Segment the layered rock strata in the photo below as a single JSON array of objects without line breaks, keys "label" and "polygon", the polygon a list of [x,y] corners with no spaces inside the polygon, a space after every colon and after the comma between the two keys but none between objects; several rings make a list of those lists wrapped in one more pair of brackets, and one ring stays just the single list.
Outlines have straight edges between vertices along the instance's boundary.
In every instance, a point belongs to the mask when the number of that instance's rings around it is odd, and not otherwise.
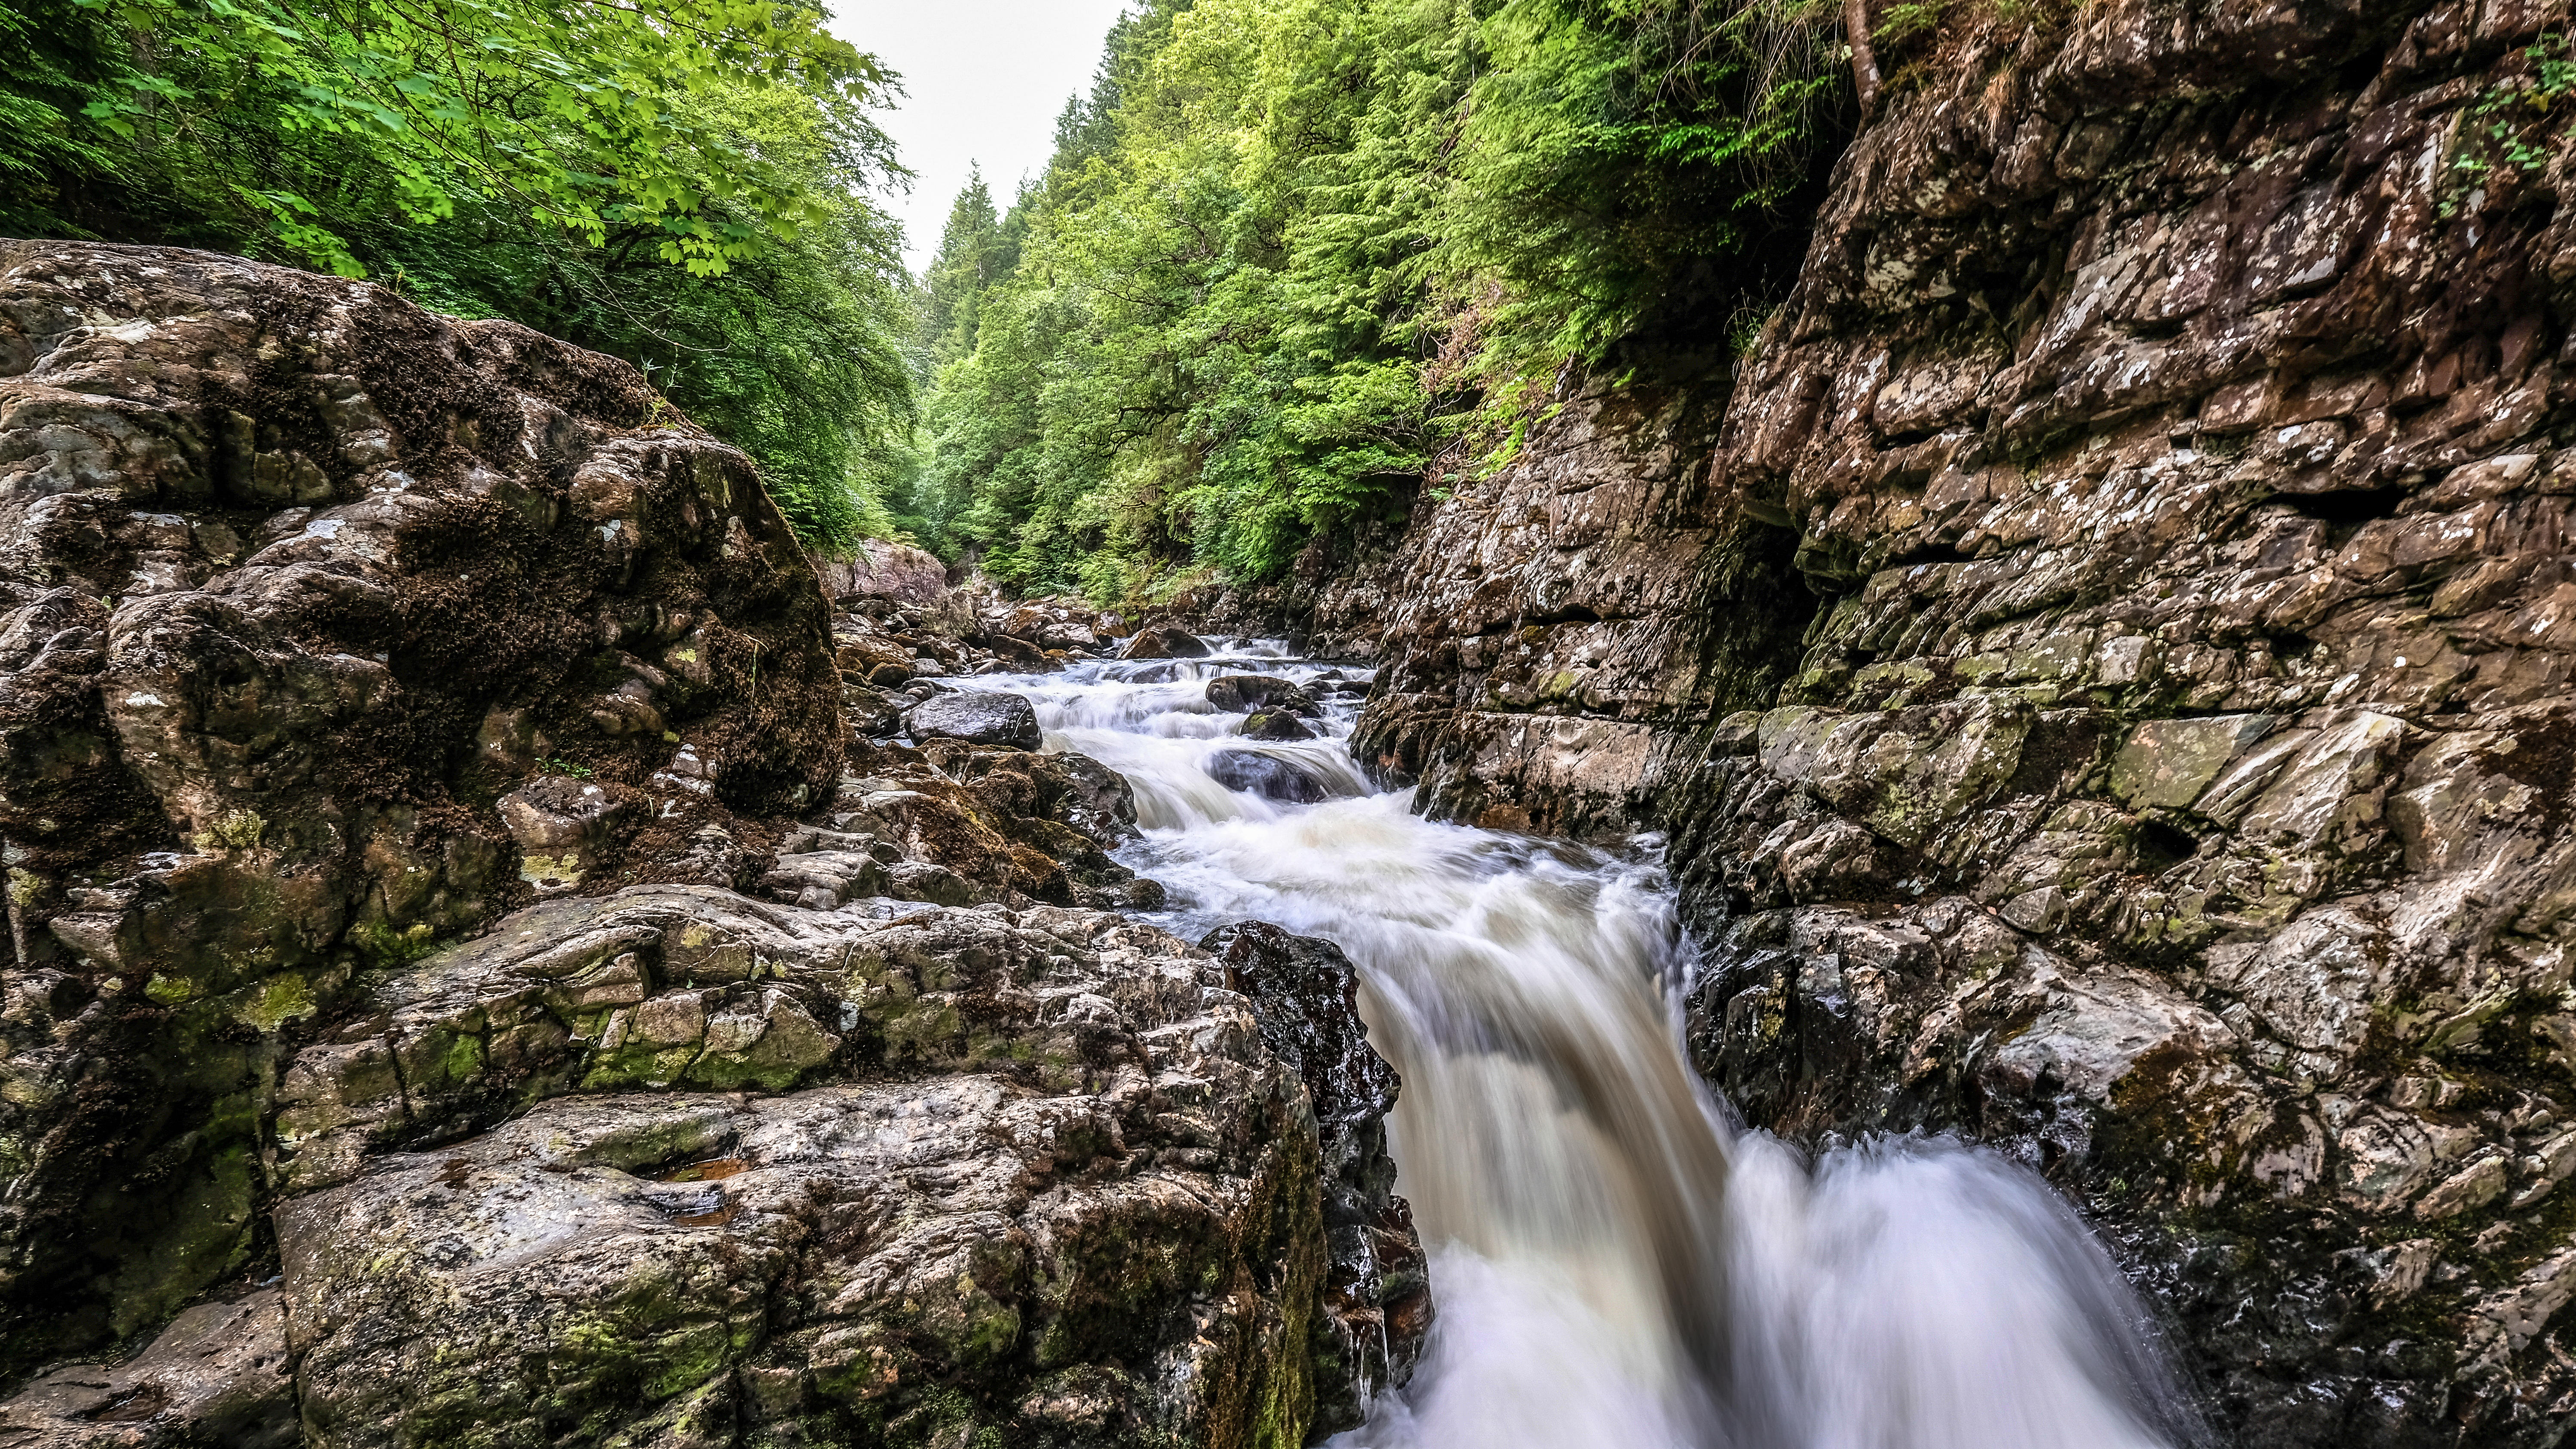
[{"label": "layered rock strata", "polygon": [[1709,472],[1718,416],[1707,388],[1602,388],[1575,395],[1531,436],[1518,461],[1424,512],[1381,577],[1329,594],[1313,628],[1325,635],[1348,634],[1374,623],[1381,671],[1353,741],[1355,755],[1385,782],[1417,784],[1425,809],[1489,826],[1589,837],[1621,836],[1637,828],[1658,728],[1691,705],[1701,642],[1689,624],[1700,571],[1714,534]]},{"label": "layered rock strata", "polygon": [[[1664,828],[1707,954],[1690,1021],[1699,1063],[1755,1121],[1809,1140],[1870,1129],[1962,1129],[2018,1153],[2088,1205],[2155,1289],[2226,1438],[2256,1445],[2546,1445],[2576,1413],[2568,1302],[2576,1296],[2576,965],[2570,513],[2575,250],[2562,38],[2544,8],[2494,4],[2195,8],[2128,0],[2054,19],[1964,18],[1912,43],[1880,112],[1839,163],[1800,277],[1730,381],[1714,440],[1656,464],[1651,430],[1555,446],[1417,528],[1422,600],[1362,732],[1386,764],[1424,779],[1432,808],[1579,833]],[[1576,476],[1618,456],[1641,494],[1667,469],[1704,481],[1675,493],[1667,528],[1577,591],[1690,602],[1660,638],[1671,685],[1626,696],[1570,688],[1493,728],[1497,646],[1528,637],[1538,666],[1577,679],[1564,623],[1470,603],[1516,502],[1532,533],[1506,561],[1543,581],[1553,541],[1536,522],[1543,475]]]}]

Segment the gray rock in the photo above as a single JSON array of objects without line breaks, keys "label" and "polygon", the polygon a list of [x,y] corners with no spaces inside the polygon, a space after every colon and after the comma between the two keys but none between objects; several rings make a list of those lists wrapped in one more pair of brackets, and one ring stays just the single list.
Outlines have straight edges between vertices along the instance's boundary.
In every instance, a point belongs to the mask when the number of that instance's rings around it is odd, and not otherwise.
[{"label": "gray rock", "polygon": [[[505,322],[447,319],[367,284],[189,250],[0,240],[0,822],[29,955],[11,976],[78,983],[14,1000],[0,1137],[47,1148],[0,1228],[0,1346],[10,1354],[82,1350],[147,1332],[259,1253],[265,1146],[250,1135],[289,1042],[348,1001],[359,972],[396,968],[487,922],[531,882],[690,872],[695,830],[827,800],[845,741],[823,600],[804,552],[746,457],[669,412],[631,367]],[[604,791],[594,803],[549,798],[574,773]],[[88,1201],[119,1203],[114,1232],[91,1223]],[[684,739],[698,744],[687,786],[671,770]]]},{"label": "gray rock", "polygon": [[1224,750],[1211,755],[1206,768],[1210,777],[1230,790],[1247,791],[1278,803],[1318,804],[1331,796],[1324,782],[1292,762],[1273,755],[1242,750]]},{"label": "gray rock", "polygon": [[[696,1432],[733,1445],[744,1432],[833,1443],[887,1422],[974,1433],[1079,1380],[1120,1421],[1190,1442],[1233,1442],[1254,1416],[1295,1424],[1312,1352],[1285,1327],[1309,1319],[1323,1290],[1315,1122],[1298,1077],[1265,1047],[1253,1012],[1207,955],[1114,916],[1042,908],[1019,916],[918,906],[894,919],[753,905],[717,892],[648,888],[539,908],[392,991],[393,1055],[403,1058],[422,1004],[476,1001],[495,1032],[516,999],[569,1018],[568,1043],[590,1043],[580,1087],[691,1078],[721,1051],[756,1054],[788,1023],[819,1036],[803,1005],[871,1044],[867,1086],[825,1085],[778,1097],[585,1095],[520,1053],[509,1084],[435,1130],[481,1134],[318,1176],[277,1213],[301,1408],[313,1432],[335,1445],[409,1444],[469,1426],[493,1437],[570,1419],[591,1439]],[[308,1050],[296,1072],[353,1083],[346,1046]],[[280,1131],[314,1157],[310,1119]]]},{"label": "gray rock", "polygon": [[1035,750],[1044,740],[1033,705],[1024,696],[999,692],[958,692],[937,696],[914,707],[904,715],[907,730],[918,739],[955,739],[977,744]]},{"label": "gray rock", "polygon": [[1223,675],[1206,681],[1205,698],[1219,710],[1231,713],[1246,713],[1269,708],[1310,716],[1321,712],[1306,692],[1291,681],[1273,676],[1257,675]]},{"label": "gray rock", "polygon": [[271,1289],[204,1303],[182,1312],[136,1356],[123,1362],[60,1368],[41,1376],[0,1405],[0,1442],[33,1449],[186,1449],[219,1445],[232,1449],[294,1449],[305,1442],[299,1422],[280,1292]]},{"label": "gray rock", "polygon": [[1251,999],[1265,1043],[1304,1081],[1320,1130],[1324,1215],[1332,1256],[1325,1311],[1317,1320],[1316,1353],[1336,1391],[1319,1400],[1314,1433],[1358,1427],[1366,1409],[1359,1385],[1404,1382],[1417,1362],[1432,1319],[1426,1261],[1406,1203],[1393,1193],[1397,1171],[1386,1151],[1384,1117],[1394,1104],[1399,1084],[1394,1072],[1369,1044],[1358,1008],[1358,972],[1330,941],[1296,935],[1264,922],[1247,922],[1213,931],[1199,942],[1224,967],[1229,985]]},{"label": "gray rock", "polygon": [[1207,657],[1212,650],[1201,640],[1175,624],[1150,624],[1127,639],[1118,649],[1117,658],[1148,660]]},{"label": "gray rock", "polygon": [[617,824],[634,813],[634,801],[613,797],[600,785],[563,776],[544,776],[504,797],[496,806],[506,830],[521,852],[521,878],[542,892],[566,890],[579,886],[613,842]]}]

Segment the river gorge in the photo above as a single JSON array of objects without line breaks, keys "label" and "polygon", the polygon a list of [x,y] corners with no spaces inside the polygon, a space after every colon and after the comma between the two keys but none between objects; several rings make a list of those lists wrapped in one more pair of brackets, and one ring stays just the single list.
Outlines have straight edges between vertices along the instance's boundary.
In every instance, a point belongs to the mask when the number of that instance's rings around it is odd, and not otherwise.
[{"label": "river gorge", "polygon": [[[2033,1174],[1951,1139],[1880,1139],[1829,1151],[1817,1162],[1742,1122],[1690,1072],[1679,1031],[1693,961],[1654,840],[1605,851],[1423,820],[1404,791],[1370,792],[1346,754],[1356,707],[1324,695],[1311,742],[1247,742],[1247,719],[1208,698],[1248,677],[1349,692],[1367,673],[1280,659],[1280,641],[1215,641],[1217,657],[973,680],[1032,698],[1049,744],[1109,762],[1135,786],[1144,835],[1130,859],[1171,891],[1172,906],[1145,917],[1186,937],[1251,917],[1335,942],[1358,964],[1369,1037],[1404,1083],[1388,1125],[1390,1153],[1427,1249],[1439,1321],[1414,1380],[1335,1444],[1343,1449],[1632,1445],[2178,1446],[2200,1441],[2198,1418],[2151,1344],[2152,1321],[2081,1225]],[[1281,803],[1210,777],[1209,764],[1256,752],[1311,780],[1320,803]]]},{"label": "river gorge", "polygon": [[[2576,1416],[2576,181],[2562,139],[2564,9],[2499,0],[2289,6],[2116,1],[1953,15],[1923,33],[1764,255],[1707,269],[1601,360],[1538,381],[1513,449],[1441,472],[1262,577],[1177,573],[1124,600],[1028,592],[885,539],[810,550],[752,457],[677,411],[637,367],[504,320],[447,317],[393,287],[174,246],[0,240],[0,832],[11,937],[0,1014],[0,1447],[1243,1449],[1624,1445],[1727,1449],[2552,1449]],[[2505,116],[2557,148],[2470,166]]]}]

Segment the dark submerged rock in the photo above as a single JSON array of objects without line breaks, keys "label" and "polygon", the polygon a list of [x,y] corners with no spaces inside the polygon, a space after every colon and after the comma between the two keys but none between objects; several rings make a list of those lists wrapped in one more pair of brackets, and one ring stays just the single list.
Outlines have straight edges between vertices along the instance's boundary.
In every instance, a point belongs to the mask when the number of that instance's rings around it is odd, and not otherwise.
[{"label": "dark submerged rock", "polygon": [[1311,804],[1328,800],[1330,793],[1324,783],[1294,763],[1269,754],[1240,750],[1227,750],[1214,753],[1207,766],[1209,776],[1228,789],[1251,792],[1269,800],[1284,803]]},{"label": "dark submerged rock", "polygon": [[972,744],[1034,749],[1044,740],[1032,703],[1021,695],[999,692],[959,692],[936,696],[905,713],[906,728],[918,739],[955,739]]}]

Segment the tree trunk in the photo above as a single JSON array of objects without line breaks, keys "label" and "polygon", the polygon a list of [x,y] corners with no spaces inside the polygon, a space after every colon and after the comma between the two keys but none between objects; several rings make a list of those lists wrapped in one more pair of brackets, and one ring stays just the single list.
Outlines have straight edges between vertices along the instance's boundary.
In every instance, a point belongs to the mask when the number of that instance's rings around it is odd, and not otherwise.
[{"label": "tree trunk", "polygon": [[1870,36],[1871,24],[1867,0],[1844,0],[1844,17],[1863,126],[1872,118],[1881,82]]}]

